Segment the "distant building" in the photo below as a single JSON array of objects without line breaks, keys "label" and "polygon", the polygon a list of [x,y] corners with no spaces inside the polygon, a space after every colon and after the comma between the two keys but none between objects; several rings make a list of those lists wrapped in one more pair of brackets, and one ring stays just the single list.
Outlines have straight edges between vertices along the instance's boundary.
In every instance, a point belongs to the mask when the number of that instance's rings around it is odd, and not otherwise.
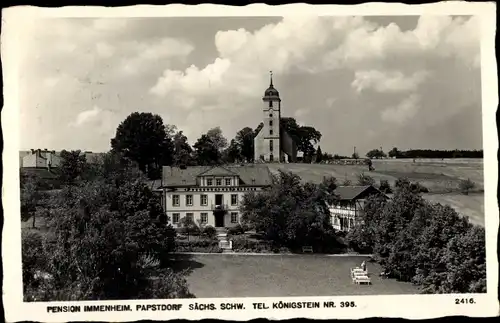
[{"label": "distant building", "polygon": [[207,166],[177,167],[163,166],[161,182],[152,183],[152,188],[161,194],[163,207],[169,219],[169,223],[176,227],[181,227],[181,221],[184,217],[191,218],[197,225],[210,225],[216,227],[229,227],[237,225],[241,221],[240,212],[240,204],[244,194],[251,191],[260,191],[272,184],[272,176],[267,166],[252,164],[241,166]]},{"label": "distant building", "polygon": [[279,92],[274,88],[271,73],[270,85],[262,99],[263,103],[262,109],[263,113],[263,127],[256,136],[254,140],[254,158],[256,162],[296,162],[297,158],[297,146],[290,135],[282,128],[280,123],[281,115],[281,100],[279,96]]},{"label": "distant building", "polygon": [[335,193],[339,196],[339,200],[335,204],[330,206],[331,222],[333,228],[340,231],[349,232],[355,225],[358,218],[363,215],[365,202],[367,198],[374,195],[378,195],[387,198],[389,197],[371,185],[367,186],[340,186],[336,188]]},{"label": "distant building", "polygon": [[42,150],[43,149],[31,149],[31,151],[26,154],[22,157],[21,162],[22,162],[20,166],[23,168],[47,168],[45,169],[55,168],[59,167],[60,163],[60,158],[54,150],[50,151],[46,149]]},{"label": "distant building", "polygon": [[[45,149],[32,149],[29,151],[20,151],[19,154],[20,168],[44,168],[48,169],[53,168],[58,168],[61,162],[60,151],[51,150]],[[100,158],[104,153],[94,153],[90,151],[86,151],[82,154],[84,154],[88,163],[95,163],[99,162]]]}]

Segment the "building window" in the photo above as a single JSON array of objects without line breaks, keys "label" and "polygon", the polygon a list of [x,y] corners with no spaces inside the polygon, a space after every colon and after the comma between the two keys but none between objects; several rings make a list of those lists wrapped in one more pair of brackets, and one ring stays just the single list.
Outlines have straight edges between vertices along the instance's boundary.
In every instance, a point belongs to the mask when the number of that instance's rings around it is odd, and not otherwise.
[{"label": "building window", "polygon": [[186,195],[186,205],[188,206],[192,206],[193,204],[193,195]]},{"label": "building window", "polygon": [[269,160],[272,162],[274,159],[274,158],[273,154],[270,154]]},{"label": "building window", "polygon": [[208,213],[201,213],[201,223],[205,224],[208,223]]},{"label": "building window", "polygon": [[273,129],[270,129],[269,132],[270,135],[273,135]]},{"label": "building window", "polygon": [[270,140],[269,145],[269,149],[272,153],[273,149],[273,142],[274,141]]},{"label": "building window", "polygon": [[180,204],[180,196],[178,195],[173,195],[172,198],[172,205],[175,206],[179,206]]},{"label": "building window", "polygon": [[273,101],[270,100],[269,103],[269,107],[273,107]]},{"label": "building window", "polygon": [[230,178],[226,178],[225,180],[225,184],[226,186],[230,186],[231,184],[231,179]]},{"label": "building window", "polygon": [[216,186],[221,186],[222,184],[222,180],[218,178],[217,180],[216,178]]},{"label": "building window", "polygon": [[238,213],[236,212],[231,212],[231,223],[238,223]]},{"label": "building window", "polygon": [[173,213],[172,218],[173,224],[178,224],[179,222],[180,214],[178,213]]},{"label": "building window", "polygon": [[211,179],[207,179],[207,186],[212,186],[213,184],[213,180]]},{"label": "building window", "polygon": [[193,213],[186,213],[186,219],[191,222],[195,221],[194,220],[194,218]]},{"label": "building window", "polygon": [[270,112],[269,117],[272,118],[273,116],[272,112],[271,114]]},{"label": "building window", "polygon": [[236,194],[232,194],[231,197],[231,205],[238,205],[238,195]]},{"label": "building window", "polygon": [[351,217],[349,220],[349,227],[350,229],[354,228],[354,221]]},{"label": "building window", "polygon": [[208,205],[208,196],[204,194],[200,196],[200,203],[203,207],[204,206]]}]

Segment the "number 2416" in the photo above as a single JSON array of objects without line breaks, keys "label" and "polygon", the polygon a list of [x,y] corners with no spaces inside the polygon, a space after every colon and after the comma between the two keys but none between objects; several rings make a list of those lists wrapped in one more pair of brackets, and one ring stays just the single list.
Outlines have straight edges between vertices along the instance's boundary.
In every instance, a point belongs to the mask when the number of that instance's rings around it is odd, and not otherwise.
[{"label": "number 2416", "polygon": [[474,304],[475,302],[474,298],[456,298],[455,300],[455,304]]}]

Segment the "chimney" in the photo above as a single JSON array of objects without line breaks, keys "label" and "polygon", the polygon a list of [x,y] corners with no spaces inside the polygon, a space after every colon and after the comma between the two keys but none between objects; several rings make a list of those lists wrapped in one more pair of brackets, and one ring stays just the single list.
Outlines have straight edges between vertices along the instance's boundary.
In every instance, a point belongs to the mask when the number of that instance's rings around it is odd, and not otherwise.
[{"label": "chimney", "polygon": [[35,149],[31,149],[31,154],[34,154],[35,153]]}]

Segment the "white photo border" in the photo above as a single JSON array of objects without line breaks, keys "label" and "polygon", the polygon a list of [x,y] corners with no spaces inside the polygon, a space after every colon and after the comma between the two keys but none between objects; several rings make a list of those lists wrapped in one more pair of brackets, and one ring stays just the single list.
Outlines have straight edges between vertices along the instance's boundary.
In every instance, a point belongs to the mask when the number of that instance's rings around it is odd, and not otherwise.
[{"label": "white photo border", "polygon": [[[19,7],[4,9],[3,16],[2,51],[5,103],[2,113],[2,124],[4,139],[3,163],[4,167],[2,196],[4,208],[3,248],[2,252],[4,276],[4,306],[7,321],[121,321],[212,318],[216,319],[245,320],[257,318],[284,319],[303,317],[316,319],[382,317],[396,317],[419,319],[456,315],[476,317],[497,316],[499,312],[497,288],[498,283],[497,234],[499,223],[499,212],[497,200],[498,171],[497,158],[498,142],[495,119],[498,102],[498,84],[495,54],[495,3],[471,3],[459,1],[417,5],[374,3],[347,6],[294,4],[277,6],[258,4],[241,7],[222,6],[209,4],[190,6],[176,4],[165,6],[136,6],[115,8],[95,7],[73,7],[53,8]],[[23,45],[17,34],[24,23],[34,18],[79,17],[151,17],[196,16],[286,16],[291,15],[351,16],[426,15],[476,15],[481,17],[481,50],[484,168],[484,183],[487,273],[487,294],[405,295],[259,298],[144,300],[83,302],[51,302],[29,303],[23,302],[21,261],[21,241],[19,171],[19,125],[17,71],[16,52]],[[244,310],[191,311],[188,306],[197,303],[243,303]],[[83,312],[84,305],[117,305],[131,305],[132,311],[118,312]],[[182,304],[181,309],[168,311],[136,311],[135,307],[141,304]],[[320,302],[321,308],[313,310],[306,308],[273,308],[273,303]],[[49,307],[60,305],[82,306],[82,313],[49,313]],[[455,304],[455,299],[474,299],[474,304]],[[264,303],[270,309],[254,309],[253,303]],[[322,303],[332,301],[337,304],[336,308],[324,308]],[[340,307],[340,302],[355,302],[356,307]]]}]

